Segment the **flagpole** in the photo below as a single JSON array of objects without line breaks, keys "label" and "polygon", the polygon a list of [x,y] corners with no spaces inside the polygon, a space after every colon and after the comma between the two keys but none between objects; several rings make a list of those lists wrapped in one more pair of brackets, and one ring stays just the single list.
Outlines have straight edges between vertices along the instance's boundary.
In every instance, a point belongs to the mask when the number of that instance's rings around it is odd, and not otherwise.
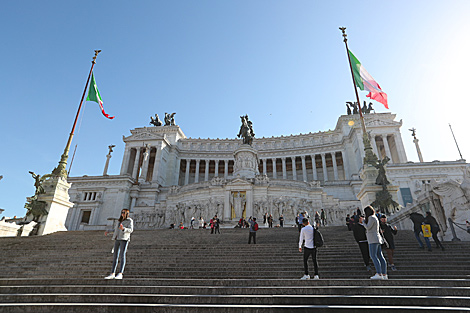
[{"label": "flagpole", "polygon": [[96,59],[101,50],[95,50],[95,54],[92,61],[92,64],[80,102],[75,118],[70,135],[69,136],[67,143],[58,166],[52,171],[52,175],[55,176],[61,177],[65,179],[67,178],[67,173],[66,168],[68,156],[72,140],[77,122],[81,109],[88,85],[92,74],[93,68],[96,63]]},{"label": "flagpole", "polygon": [[370,163],[374,164],[377,160],[377,156],[373,152],[369,137],[366,130],[365,122],[360,102],[353,70],[348,47],[347,40],[346,27],[342,27],[338,28],[342,31],[343,40],[345,44],[352,77],[353,85],[359,110],[361,125],[363,133],[363,139],[365,155],[364,159],[364,163]]},{"label": "flagpole", "polygon": [[463,157],[460,150],[456,139],[450,123],[449,122],[449,126],[455,142],[459,153],[460,154],[460,158],[463,159]]}]

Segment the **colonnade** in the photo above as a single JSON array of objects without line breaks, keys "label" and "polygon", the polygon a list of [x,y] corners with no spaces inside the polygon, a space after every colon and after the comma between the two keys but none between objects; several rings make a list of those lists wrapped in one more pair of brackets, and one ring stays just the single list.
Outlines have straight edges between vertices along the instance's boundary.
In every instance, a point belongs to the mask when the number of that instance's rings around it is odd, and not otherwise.
[{"label": "colonnade", "polygon": [[[348,164],[345,159],[343,151],[335,151],[333,152],[295,156],[276,158],[261,158],[260,172],[274,179],[282,179],[301,180],[306,182],[319,180],[323,181],[340,180],[347,180],[350,176],[350,172]],[[338,166],[337,157],[341,161],[341,166]],[[333,172],[329,171],[328,168],[332,168]],[[320,167],[316,168],[318,164]],[[341,176],[340,173],[340,167],[341,169]]]},{"label": "colonnade", "polygon": [[[351,177],[349,167],[344,157],[344,151],[333,151],[335,152],[284,157],[264,158],[260,158],[259,172],[273,179],[284,179],[308,181],[318,181],[347,180]],[[175,178],[179,185],[187,185],[191,183],[197,183],[201,181],[207,181],[215,177],[219,177],[227,179],[233,170],[233,159],[216,159],[218,160],[186,158],[178,161],[177,167],[179,170]],[[219,169],[223,163],[223,172]],[[340,163],[338,166],[338,159]]]},{"label": "colonnade", "polygon": [[162,150],[158,147],[152,147],[149,145],[142,147],[130,147],[126,148],[124,155],[123,162],[121,169],[121,175],[128,174],[135,179],[141,181],[156,181],[159,168]]},{"label": "colonnade", "polygon": [[374,153],[381,159],[386,156],[390,159],[389,163],[406,163],[406,153],[405,155],[403,144],[401,140],[401,136],[396,136],[393,134],[371,134],[371,142]]}]

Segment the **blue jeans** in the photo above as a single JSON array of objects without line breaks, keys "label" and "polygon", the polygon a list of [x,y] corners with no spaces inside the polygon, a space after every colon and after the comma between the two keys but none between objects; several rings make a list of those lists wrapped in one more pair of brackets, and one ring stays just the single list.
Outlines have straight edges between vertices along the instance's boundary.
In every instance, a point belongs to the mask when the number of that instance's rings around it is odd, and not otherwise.
[{"label": "blue jeans", "polygon": [[120,264],[119,271],[116,273],[123,273],[126,261],[126,254],[127,250],[128,242],[127,240],[116,240],[114,245],[114,249],[113,262],[111,273],[115,273],[118,261],[118,256],[119,254]]},{"label": "blue jeans", "polygon": [[387,274],[387,264],[385,259],[382,253],[381,245],[378,243],[371,243],[373,244],[369,244],[369,253],[372,260],[377,273],[380,274]]},{"label": "blue jeans", "polygon": [[[422,232],[414,231],[415,237],[416,238],[418,242],[420,247],[422,248],[423,246],[423,244],[420,238],[420,233]],[[428,249],[431,250],[431,245],[430,241],[428,237],[424,237],[426,244]]]}]

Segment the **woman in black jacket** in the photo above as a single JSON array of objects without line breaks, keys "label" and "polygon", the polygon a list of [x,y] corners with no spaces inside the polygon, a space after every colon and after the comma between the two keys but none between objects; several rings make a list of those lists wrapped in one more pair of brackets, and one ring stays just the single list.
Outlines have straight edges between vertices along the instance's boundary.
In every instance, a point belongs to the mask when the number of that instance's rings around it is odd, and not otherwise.
[{"label": "woman in black jacket", "polygon": [[429,224],[431,227],[431,229],[432,237],[436,244],[438,248],[440,247],[443,251],[445,250],[444,246],[442,244],[439,239],[438,240],[437,234],[440,230],[440,228],[436,220],[431,214],[432,213],[428,211],[427,213],[426,211],[426,216],[424,222],[425,224]]}]

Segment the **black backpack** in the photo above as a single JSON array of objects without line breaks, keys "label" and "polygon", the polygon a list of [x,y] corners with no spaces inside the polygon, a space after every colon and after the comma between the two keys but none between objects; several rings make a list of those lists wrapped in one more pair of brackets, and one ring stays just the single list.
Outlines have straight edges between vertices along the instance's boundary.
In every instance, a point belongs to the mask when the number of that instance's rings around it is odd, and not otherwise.
[{"label": "black backpack", "polygon": [[322,234],[315,228],[314,229],[314,247],[318,248],[323,246],[324,242]]}]

